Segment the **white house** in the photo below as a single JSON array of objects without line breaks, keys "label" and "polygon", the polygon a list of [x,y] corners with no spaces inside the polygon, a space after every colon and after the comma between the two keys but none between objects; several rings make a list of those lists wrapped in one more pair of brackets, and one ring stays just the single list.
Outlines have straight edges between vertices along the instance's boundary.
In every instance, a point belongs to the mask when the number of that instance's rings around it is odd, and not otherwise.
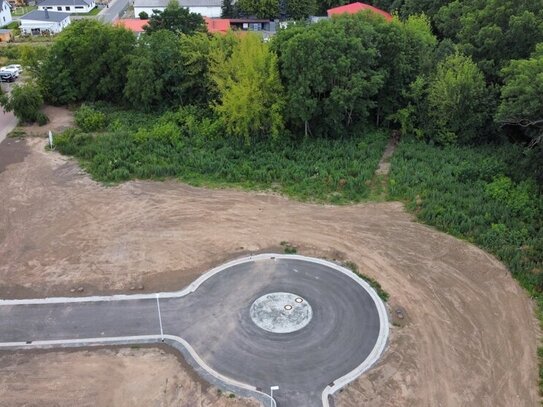
[{"label": "white house", "polygon": [[12,21],[11,8],[7,0],[0,0],[0,27],[8,24]]},{"label": "white house", "polygon": [[[200,14],[205,17],[221,17],[222,8],[221,10],[222,0],[178,0],[180,5],[181,6],[189,9],[191,12]],[[163,11],[169,3],[169,0],[134,0],[134,13],[137,18],[141,12],[145,12],[149,16],[153,15],[155,10]]]},{"label": "white house", "polygon": [[70,15],[63,12],[51,12],[47,10],[34,10],[20,18],[20,27],[21,33],[35,35],[46,34],[56,34],[62,31],[66,26],[70,24]]},{"label": "white house", "polygon": [[38,9],[43,11],[46,10],[58,12],[73,13],[85,13],[89,12],[96,7],[95,0],[42,0],[37,3]]}]

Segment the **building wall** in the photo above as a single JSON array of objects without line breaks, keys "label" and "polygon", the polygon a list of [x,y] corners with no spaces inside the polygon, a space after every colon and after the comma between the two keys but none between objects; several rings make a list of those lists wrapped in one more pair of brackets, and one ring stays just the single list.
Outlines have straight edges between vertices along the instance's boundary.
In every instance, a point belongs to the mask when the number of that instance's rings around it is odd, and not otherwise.
[{"label": "building wall", "polygon": [[2,2],[2,0],[0,0],[0,27],[9,24],[12,20],[11,11],[9,6],[7,2]]},{"label": "building wall", "polygon": [[[212,7],[189,7],[189,10],[194,13],[198,13],[206,17],[221,17],[221,6],[214,6]],[[154,14],[153,11],[155,9],[162,11],[166,8],[164,7],[145,7],[135,6],[134,9],[135,17],[138,17],[141,12],[144,11],[150,16]]]},{"label": "building wall", "polygon": [[68,15],[66,19],[59,23],[48,21],[43,21],[27,20],[21,19],[21,26],[20,24],[21,33],[32,35],[32,29],[40,29],[40,31],[48,31],[54,34],[61,32],[66,26],[70,24],[70,19]]},{"label": "building wall", "polygon": [[95,3],[93,0],[91,4],[87,6],[79,5],[73,6],[75,5],[65,6],[67,5],[59,6],[39,6],[38,9],[41,10],[47,10],[56,12],[77,13],[85,13],[90,12],[94,7],[95,9]]}]

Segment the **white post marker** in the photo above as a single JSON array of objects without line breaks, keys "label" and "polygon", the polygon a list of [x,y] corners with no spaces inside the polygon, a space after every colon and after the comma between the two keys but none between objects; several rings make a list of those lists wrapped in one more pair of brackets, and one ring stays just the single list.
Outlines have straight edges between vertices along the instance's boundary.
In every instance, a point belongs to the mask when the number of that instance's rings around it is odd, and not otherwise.
[{"label": "white post marker", "polygon": [[270,407],[275,407],[276,405],[276,403],[273,397],[273,393],[275,390],[279,390],[279,386],[271,386],[270,389],[270,399],[271,397]]},{"label": "white post marker", "polygon": [[49,131],[48,136],[50,149],[54,148],[53,147],[53,135],[51,131]]}]

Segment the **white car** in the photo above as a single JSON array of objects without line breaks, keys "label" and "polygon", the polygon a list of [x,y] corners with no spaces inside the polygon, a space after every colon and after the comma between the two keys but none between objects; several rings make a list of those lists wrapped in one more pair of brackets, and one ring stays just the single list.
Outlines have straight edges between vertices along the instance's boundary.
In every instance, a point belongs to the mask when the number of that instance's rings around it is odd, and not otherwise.
[{"label": "white car", "polygon": [[13,64],[6,66],[6,68],[11,69],[11,68],[16,69],[17,69],[19,74],[23,72],[23,69],[21,65],[17,64]]},{"label": "white car", "polygon": [[0,73],[10,73],[16,77],[20,76],[19,75],[19,71],[17,68],[5,66],[0,68]]}]

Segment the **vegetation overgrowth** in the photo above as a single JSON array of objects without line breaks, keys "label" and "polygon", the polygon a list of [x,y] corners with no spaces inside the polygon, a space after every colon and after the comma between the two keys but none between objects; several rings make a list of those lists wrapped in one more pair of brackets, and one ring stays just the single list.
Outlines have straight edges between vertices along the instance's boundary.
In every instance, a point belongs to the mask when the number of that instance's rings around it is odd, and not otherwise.
[{"label": "vegetation overgrowth", "polygon": [[[389,199],[405,201],[408,209],[416,214],[418,219],[445,232],[473,243],[493,254],[506,265],[514,276],[536,302],[538,319],[543,320],[543,198],[534,179],[526,175],[533,172],[532,161],[523,147],[507,143],[499,145],[486,145],[475,147],[448,146],[440,148],[415,140],[406,140],[400,144],[393,157],[389,185]],[[543,372],[540,370],[540,390],[543,391]],[[543,363],[543,347],[537,353]]]},{"label": "vegetation overgrowth", "polygon": [[340,142],[326,139],[310,140],[283,140],[279,143],[269,140],[249,146],[240,140],[221,137],[210,120],[195,120],[191,109],[185,109],[175,112],[168,112],[159,117],[132,112],[116,111],[103,107],[103,112],[97,111],[94,119],[89,117],[89,106],[75,117],[86,129],[90,128],[99,132],[88,133],[80,129],[71,129],[56,137],[55,144],[59,151],[79,158],[83,166],[96,180],[112,183],[133,179],[160,179],[174,177],[195,185],[232,186],[265,190],[274,190],[299,199],[335,203],[357,202],[368,198],[370,191],[368,185],[387,142],[387,133],[376,130],[362,137],[348,137]]}]

